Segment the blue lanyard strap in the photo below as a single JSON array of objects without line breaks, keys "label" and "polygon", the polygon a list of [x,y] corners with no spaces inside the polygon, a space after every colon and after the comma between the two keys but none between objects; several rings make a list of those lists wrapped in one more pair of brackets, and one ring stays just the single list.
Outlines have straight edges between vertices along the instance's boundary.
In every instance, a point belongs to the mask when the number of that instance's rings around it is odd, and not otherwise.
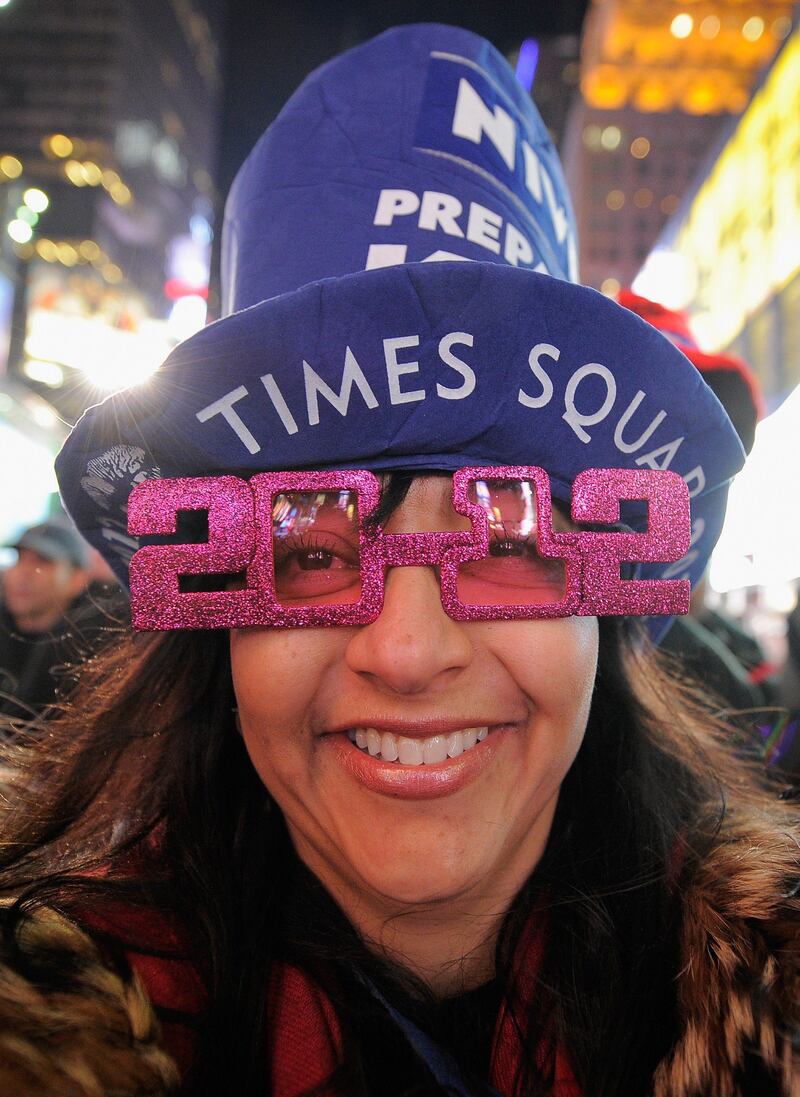
[{"label": "blue lanyard strap", "polygon": [[451,1054],[445,1050],[388,1002],[382,993],[368,980],[363,981],[375,999],[381,1004],[397,1025],[412,1048],[428,1068],[438,1084],[446,1088],[453,1097],[502,1097],[499,1093],[487,1085],[478,1093],[466,1085],[459,1068]]}]

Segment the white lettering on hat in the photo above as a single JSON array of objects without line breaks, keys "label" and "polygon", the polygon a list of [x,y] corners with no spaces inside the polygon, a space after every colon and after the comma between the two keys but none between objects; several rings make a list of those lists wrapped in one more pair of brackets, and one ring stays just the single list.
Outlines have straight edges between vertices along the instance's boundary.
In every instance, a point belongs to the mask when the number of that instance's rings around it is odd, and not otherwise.
[{"label": "white lettering on hat", "polygon": [[[479,146],[484,136],[490,141],[511,173],[515,170],[517,155],[518,124],[512,115],[498,104],[491,109],[467,79],[460,77],[451,128],[452,134]],[[554,185],[550,174],[535,148],[524,138],[519,138],[524,165],[526,189],[537,204],[546,206],[557,241],[562,244],[569,236],[568,260],[570,264],[569,277],[574,277],[573,257],[576,252],[566,209],[558,204]],[[498,186],[505,189],[511,181],[492,179]],[[451,56],[450,61],[460,60]]]},{"label": "white lettering on hat", "polygon": [[371,409],[378,407],[378,401],[351,349],[348,345],[345,352],[345,360],[340,391],[338,395],[304,359],[303,364],[305,391],[309,426],[317,426],[320,422],[318,396],[323,396],[341,416],[347,416],[351,392],[354,384],[359,390],[367,407]]},{"label": "white lettering on hat", "polygon": [[458,224],[456,219],[463,213],[463,205],[455,196],[437,191],[424,191],[421,203],[418,224],[420,228],[433,231],[440,229],[448,235],[463,237],[464,233],[462,228]]},{"label": "white lettering on hat", "polygon": [[410,336],[389,338],[383,340],[383,345],[390,396],[390,401],[393,405],[404,404],[424,400],[427,394],[424,389],[403,392],[400,388],[399,378],[404,375],[419,372],[419,361],[400,363],[397,358],[398,349],[419,346],[419,335]]},{"label": "white lettering on hat", "polygon": [[550,176],[535,150],[523,139],[522,146],[525,168],[525,175],[526,187],[538,203],[546,202],[554,228],[558,242],[563,243],[569,229],[569,222],[565,209],[557,204],[554,187]]},{"label": "white lettering on hat", "polygon": [[248,395],[248,389],[242,385],[224,395],[214,402],[196,413],[196,417],[200,422],[204,423],[220,413],[251,455],[259,452],[261,447],[233,407],[233,405]]},{"label": "white lettering on hat", "polygon": [[[582,428],[600,423],[608,416],[616,398],[616,382],[614,376],[608,368],[598,363],[588,363],[574,372],[567,383],[564,397],[565,411],[562,416],[582,443],[591,442],[591,436]],[[583,380],[589,376],[599,376],[606,384],[606,396],[598,411],[588,414],[581,413],[577,408],[575,402],[577,390]]]},{"label": "white lettering on hat", "polygon": [[406,216],[417,211],[421,202],[417,195],[412,191],[397,189],[383,189],[380,193],[373,224],[390,226],[396,216]]},{"label": "white lettering on hat", "polygon": [[525,265],[533,263],[534,259],[533,249],[527,239],[510,221],[506,227],[506,232],[503,252],[504,258],[510,265],[516,267],[521,263]]},{"label": "white lettering on hat", "polygon": [[643,446],[661,423],[666,417],[665,410],[660,410],[635,442],[631,443],[624,442],[622,436],[624,429],[645,396],[645,392],[639,389],[618,421],[614,434],[614,443],[621,452],[630,454],[635,452]]},{"label": "white lettering on hat", "polygon": [[407,244],[370,244],[364,270],[376,269],[405,264],[407,255]]},{"label": "white lettering on hat", "polygon": [[476,202],[471,201],[467,229],[467,239],[497,254],[500,253],[499,235],[503,224],[503,218],[486,207]]},{"label": "white lettering on hat", "polygon": [[498,103],[491,111],[469,82],[463,76],[459,82],[457,96],[451,128],[453,134],[479,145],[485,133],[510,170],[514,168],[516,153],[516,122]]},{"label": "white lettering on hat", "polygon": [[471,334],[464,332],[451,332],[440,340],[438,348],[440,358],[444,364],[456,370],[464,379],[463,384],[456,389],[448,388],[438,383],[436,387],[437,395],[443,399],[452,400],[458,400],[466,398],[474,391],[476,384],[476,377],[472,368],[465,362],[452,353],[453,344],[462,344],[471,348],[474,344],[474,339]]},{"label": "white lettering on hat", "polygon": [[125,495],[130,489],[129,485],[160,476],[159,466],[145,464],[146,453],[142,447],[118,442],[102,453],[90,458],[86,467],[87,475],[81,478],[81,487],[98,507],[107,512],[117,503],[118,490],[124,485]]},{"label": "white lettering on hat", "polygon": [[289,435],[297,433],[299,428],[273,375],[269,373],[262,376],[261,380],[275,409],[279,416],[285,429]]},{"label": "white lettering on hat", "polygon": [[421,262],[459,261],[466,262],[471,262],[472,260],[465,256],[442,250],[437,250],[421,260]]},{"label": "white lettering on hat", "polygon": [[[609,368],[598,363],[589,363],[578,368],[569,376],[564,394],[564,411],[561,417],[584,444],[590,443],[593,437],[583,428],[601,423],[609,416],[616,400],[617,388],[615,376]],[[553,399],[554,391],[553,381],[543,365],[543,357],[558,363],[562,355],[559,347],[546,343],[538,343],[529,351],[528,364],[533,375],[541,385],[540,395],[532,395],[520,387],[517,399],[523,406],[533,409],[545,408]],[[642,390],[638,390],[616,422],[613,439],[618,451],[632,455],[645,444],[667,417],[667,412],[661,408],[634,442],[626,442],[623,437],[625,429],[647,394]],[[668,469],[684,441],[684,437],[678,437],[636,458],[636,464],[658,470]],[[594,412],[581,412],[576,403],[579,386],[589,376],[599,376],[605,385],[606,392],[601,406]],[[706,482],[703,467],[699,465],[684,477],[690,489],[690,498],[704,491]]]},{"label": "white lettering on hat", "polygon": [[698,550],[692,550],[679,560],[671,564],[667,567],[661,573],[660,577],[666,579],[681,577],[685,575],[699,556]]},{"label": "white lettering on hat", "polygon": [[138,540],[112,527],[111,520],[101,519],[101,534],[104,539],[114,546],[119,555],[125,560],[140,547]]},{"label": "white lettering on hat", "polygon": [[[423,191],[421,198],[411,190],[385,189],[379,192],[373,224],[381,226],[391,226],[397,218],[415,216],[416,226],[425,231],[440,231],[449,236],[467,240],[495,254],[502,252],[505,260],[514,266],[534,264],[535,255],[531,243],[513,223],[505,220],[501,214],[477,202],[471,202],[466,213],[466,228],[456,220],[464,215],[464,206],[454,195],[436,191]],[[408,261],[408,247],[404,244],[384,244],[374,243],[369,246],[365,270],[403,264]],[[438,259],[468,259],[449,251],[437,251],[420,261],[432,261]],[[534,268],[547,273],[546,265],[540,263]]]},{"label": "white lettering on hat", "polygon": [[553,384],[549,376],[542,367],[540,360],[543,354],[558,362],[561,352],[557,347],[546,343],[539,343],[531,349],[528,359],[530,369],[542,386],[542,393],[537,397],[532,397],[520,388],[518,394],[518,402],[529,408],[540,408],[546,406],[553,397]]},{"label": "white lettering on hat", "polygon": [[[405,264],[407,260],[407,245],[377,244],[370,244],[368,251],[367,259],[364,270],[369,270]],[[420,262],[454,261],[470,262],[472,260],[465,256],[441,249],[437,250],[421,259]]]},{"label": "white lettering on hat", "polygon": [[677,452],[684,440],[684,437],[679,437],[636,459],[636,464],[640,466],[645,465],[656,470],[665,470],[669,468]]}]

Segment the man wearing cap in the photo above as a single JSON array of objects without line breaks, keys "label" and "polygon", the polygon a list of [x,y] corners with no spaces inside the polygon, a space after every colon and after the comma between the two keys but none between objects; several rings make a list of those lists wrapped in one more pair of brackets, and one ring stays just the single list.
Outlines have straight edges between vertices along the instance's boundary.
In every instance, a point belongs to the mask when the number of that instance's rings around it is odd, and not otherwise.
[{"label": "man wearing cap", "polygon": [[0,712],[26,719],[54,700],[58,683],[57,666],[74,661],[78,651],[75,635],[77,623],[67,614],[87,588],[89,581],[89,547],[74,529],[57,521],[48,521],[26,530],[12,547],[17,551],[17,561],[3,573],[0,614]]}]

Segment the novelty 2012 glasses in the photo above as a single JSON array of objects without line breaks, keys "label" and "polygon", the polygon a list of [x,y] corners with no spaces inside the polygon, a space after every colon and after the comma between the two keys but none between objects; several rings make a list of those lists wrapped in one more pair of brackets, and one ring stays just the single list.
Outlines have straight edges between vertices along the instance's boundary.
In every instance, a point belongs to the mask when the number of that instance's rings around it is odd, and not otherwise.
[{"label": "novelty 2012 glasses", "polygon": [[[381,481],[368,470],[259,473],[247,480],[232,475],[150,480],[138,484],[129,498],[129,533],[139,536],[175,535],[179,511],[207,511],[209,540],[197,544],[146,544],[133,555],[130,567],[132,622],[137,630],[262,627],[281,628],[366,625],[382,612],[386,568],[433,567],[439,572],[442,607],[453,620],[464,621],[552,618],[573,615],[669,615],[689,612],[689,582],[685,579],[623,579],[621,564],[678,561],[690,547],[690,506],[687,486],[677,474],[665,470],[591,469],[581,472],[572,483],[571,528],[555,529],[549,476],[537,466],[462,467],[452,475],[453,511],[469,520],[470,529],[435,532],[388,533],[370,518],[380,501]],[[573,526],[618,524],[624,499],[647,504],[647,528],[644,532],[586,529]],[[242,576],[218,590],[185,590],[187,576]]]}]

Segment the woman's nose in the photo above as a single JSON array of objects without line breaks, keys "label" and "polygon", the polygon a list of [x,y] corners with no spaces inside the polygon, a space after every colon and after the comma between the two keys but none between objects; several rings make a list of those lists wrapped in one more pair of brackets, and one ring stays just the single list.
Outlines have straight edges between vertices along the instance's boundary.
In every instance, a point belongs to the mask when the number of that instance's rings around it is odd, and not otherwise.
[{"label": "woman's nose", "polygon": [[346,659],[350,669],[373,680],[375,684],[403,694],[417,694],[429,689],[448,685],[473,659],[473,648],[464,626],[449,618],[442,607],[438,576],[432,567],[403,566],[387,569],[383,609],[377,620],[355,632],[347,648]]}]

